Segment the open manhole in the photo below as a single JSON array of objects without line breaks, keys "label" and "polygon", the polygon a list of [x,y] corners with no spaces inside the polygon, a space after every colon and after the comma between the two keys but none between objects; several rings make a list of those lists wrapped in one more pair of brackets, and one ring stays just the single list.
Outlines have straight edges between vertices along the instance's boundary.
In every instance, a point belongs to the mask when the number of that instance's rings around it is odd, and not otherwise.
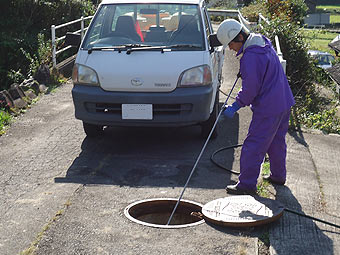
[{"label": "open manhole", "polygon": [[200,213],[202,209],[202,205],[198,203],[191,201],[185,200],[181,200],[172,219],[171,223],[167,225],[170,216],[177,202],[177,199],[165,198],[159,198],[155,199],[151,199],[139,201],[129,205],[125,208],[124,213],[126,217],[135,222],[146,226],[160,228],[181,228],[198,225],[205,221],[200,217],[194,216]]},{"label": "open manhole", "polygon": [[147,226],[161,228],[180,228],[202,224],[204,220],[213,224],[228,227],[252,227],[267,224],[277,220],[283,215],[284,207],[278,202],[274,200],[256,196],[245,195],[241,196],[235,196],[220,198],[209,202],[203,206],[198,203],[186,200],[181,200],[173,216],[171,223],[167,225],[170,216],[177,202],[177,199],[166,198],[150,199],[136,202],[125,208],[125,213],[126,217],[135,222]]}]

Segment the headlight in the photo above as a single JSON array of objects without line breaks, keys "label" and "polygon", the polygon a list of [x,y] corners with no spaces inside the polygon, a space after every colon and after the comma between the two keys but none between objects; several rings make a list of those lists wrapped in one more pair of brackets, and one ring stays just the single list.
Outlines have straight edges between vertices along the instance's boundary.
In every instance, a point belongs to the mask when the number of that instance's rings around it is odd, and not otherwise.
[{"label": "headlight", "polygon": [[92,69],[83,65],[77,64],[75,64],[73,68],[72,75],[72,76],[73,83],[82,84],[95,85],[99,86],[98,77],[95,71]]},{"label": "headlight", "polygon": [[212,77],[210,67],[207,65],[204,65],[192,68],[185,71],[181,74],[178,82],[178,86],[195,86],[210,85],[212,82]]}]

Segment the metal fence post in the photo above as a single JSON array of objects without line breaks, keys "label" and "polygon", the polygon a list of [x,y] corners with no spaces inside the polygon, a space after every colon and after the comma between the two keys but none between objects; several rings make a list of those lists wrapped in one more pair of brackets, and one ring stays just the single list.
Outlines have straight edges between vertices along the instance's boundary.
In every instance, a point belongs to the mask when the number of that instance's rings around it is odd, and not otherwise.
[{"label": "metal fence post", "polygon": [[53,68],[57,67],[57,55],[71,48],[72,46],[61,47],[63,46],[61,44],[59,50],[57,50],[57,45],[58,41],[65,40],[67,36],[56,37],[56,30],[70,25],[75,24],[81,23],[81,30],[80,28],[79,30],[72,32],[78,34],[80,33],[81,39],[83,39],[85,32],[87,28],[85,28],[85,20],[90,19],[94,16],[83,17],[83,15],[81,18],[62,24],[55,26],[57,25],[51,25],[51,32],[52,50],[51,48],[52,54],[52,58]]},{"label": "metal fence post", "polygon": [[262,13],[259,13],[259,19],[258,23],[260,24],[262,20]]},{"label": "metal fence post", "polygon": [[82,41],[84,34],[84,18],[82,15],[81,20],[81,41]]},{"label": "metal fence post", "polygon": [[52,25],[51,27],[52,49],[52,58],[53,68],[56,68],[56,44],[55,29],[55,25]]},{"label": "metal fence post", "polygon": [[[278,36],[276,34],[275,39],[276,51],[279,58],[281,64],[285,73],[286,73],[286,69],[287,63],[285,59],[284,60],[283,55],[281,51],[279,40]],[[269,26],[270,22],[260,13],[259,14],[259,19],[258,23],[261,28],[263,28],[261,24],[262,20],[266,22]]]}]

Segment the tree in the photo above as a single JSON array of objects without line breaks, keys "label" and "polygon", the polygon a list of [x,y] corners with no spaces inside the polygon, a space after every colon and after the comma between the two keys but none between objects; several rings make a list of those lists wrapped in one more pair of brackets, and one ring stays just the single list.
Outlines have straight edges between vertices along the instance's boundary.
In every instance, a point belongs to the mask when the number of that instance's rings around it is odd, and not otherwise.
[{"label": "tree", "polygon": [[243,0],[245,6],[249,6],[253,1],[254,0]]}]

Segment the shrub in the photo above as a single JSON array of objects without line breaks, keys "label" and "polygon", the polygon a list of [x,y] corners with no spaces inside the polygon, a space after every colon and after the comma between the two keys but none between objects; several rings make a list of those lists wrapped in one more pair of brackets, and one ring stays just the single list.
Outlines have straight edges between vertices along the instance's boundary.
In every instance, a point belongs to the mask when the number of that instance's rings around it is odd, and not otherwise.
[{"label": "shrub", "polygon": [[304,1],[305,0],[269,0],[267,1],[266,2],[266,7],[271,16],[271,18],[275,18],[279,17],[279,18],[288,20],[289,22],[293,22],[296,24],[303,24],[304,17],[305,17],[308,11],[308,8]]},{"label": "shrub", "polygon": [[[319,129],[326,132],[340,133],[340,121],[336,114],[336,102],[332,102],[329,98],[325,99],[317,90],[317,86],[326,87],[331,87],[331,82],[326,72],[316,67],[312,59],[307,54],[309,46],[306,41],[300,28],[298,19],[292,19],[292,17],[299,17],[288,11],[287,16],[282,13],[276,16],[272,16],[270,24],[263,23],[263,28],[260,32],[270,38],[273,43],[276,35],[279,37],[281,50],[284,58],[287,62],[286,74],[292,90],[296,103],[293,111],[291,124],[298,127],[302,125],[313,128]],[[275,1],[268,1],[268,4]],[[280,1],[284,3],[289,1]]]},{"label": "shrub", "polygon": [[6,15],[0,16],[0,89],[7,89],[11,82],[10,77],[12,77],[11,70],[15,72],[20,71],[23,75],[27,75],[32,69],[33,65],[37,65],[36,63],[32,64],[32,59],[36,59],[40,60],[45,53],[39,51],[40,44],[38,34],[43,34],[45,44],[50,37],[50,28],[52,24],[60,24],[83,16],[87,16],[94,13],[94,6],[92,2],[88,0],[81,1],[75,0],[36,0],[34,1],[20,0],[14,1],[0,1],[0,8]]},{"label": "shrub", "polygon": [[265,4],[265,0],[260,0],[252,4],[242,8],[242,14],[248,21],[253,22],[258,22],[259,18],[259,13],[260,13],[265,16],[268,16],[268,12],[266,7]]},{"label": "shrub", "polygon": [[1,136],[4,132],[4,128],[8,125],[10,124],[11,118],[12,118],[10,114],[5,111],[4,109],[0,109],[0,134]]},{"label": "shrub", "polygon": [[43,34],[39,33],[37,36],[37,42],[38,42],[36,54],[31,55],[30,53],[26,51],[22,48],[20,49],[30,64],[29,65],[28,74],[33,76],[36,72],[38,69],[40,65],[44,64],[48,65],[51,61],[52,50],[51,41],[49,40],[45,41],[45,37]]},{"label": "shrub", "polygon": [[223,0],[217,0],[213,1],[207,1],[207,4],[209,8],[219,8],[223,9],[226,8],[226,9],[235,8],[237,5],[237,0],[231,0],[227,1]]},{"label": "shrub", "polygon": [[[293,124],[303,125],[307,127],[320,130],[326,133],[336,133],[340,134],[340,119],[336,116],[337,111],[335,102],[330,103],[333,107],[330,109],[329,104],[327,108],[326,105],[318,104],[316,109],[314,104],[312,99],[307,97],[306,103],[299,107],[295,107],[293,118],[295,122]],[[309,105],[312,103],[312,107]]]},{"label": "shrub", "polygon": [[21,83],[25,78],[23,74],[21,73],[21,69],[17,70],[19,71],[12,70],[8,71],[7,76],[8,80],[14,83]]},{"label": "shrub", "polygon": [[276,18],[277,19],[271,20],[270,24],[263,24],[263,30],[260,32],[269,37],[273,43],[276,35],[279,37],[281,50],[284,58],[287,62],[287,66],[286,73],[294,95],[298,93],[301,95],[300,96],[313,92],[313,83],[315,79],[315,67],[311,59],[307,53],[308,49],[308,45],[305,41],[302,35],[298,26],[284,19]]},{"label": "shrub", "polygon": [[253,1],[254,0],[243,0],[243,2],[245,6],[249,6]]}]

